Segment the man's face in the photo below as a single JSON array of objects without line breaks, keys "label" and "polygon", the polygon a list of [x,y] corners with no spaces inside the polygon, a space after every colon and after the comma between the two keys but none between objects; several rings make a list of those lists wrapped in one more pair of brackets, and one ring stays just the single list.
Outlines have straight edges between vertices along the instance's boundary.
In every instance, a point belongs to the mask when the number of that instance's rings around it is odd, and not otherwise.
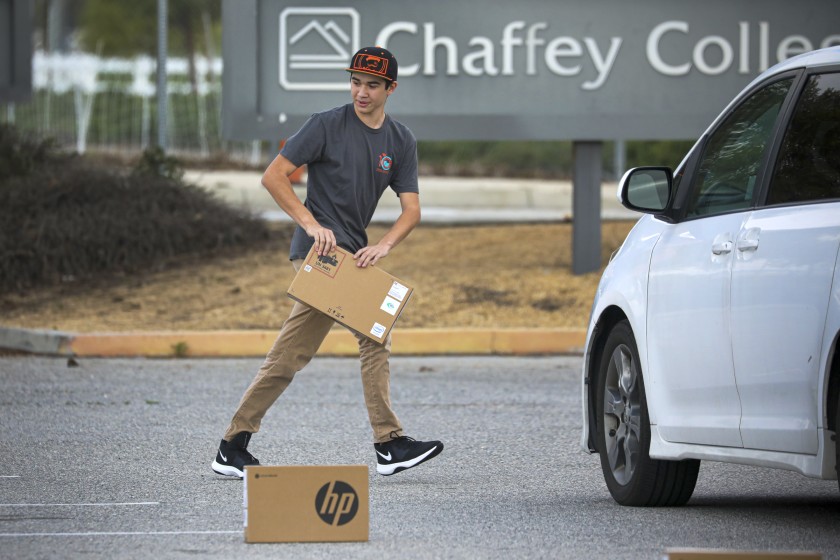
[{"label": "man's face", "polygon": [[392,93],[396,86],[396,82],[392,83],[392,87],[383,79],[363,73],[353,72],[350,79],[351,87],[351,94],[355,109],[360,114],[373,114],[383,109],[388,96]]}]

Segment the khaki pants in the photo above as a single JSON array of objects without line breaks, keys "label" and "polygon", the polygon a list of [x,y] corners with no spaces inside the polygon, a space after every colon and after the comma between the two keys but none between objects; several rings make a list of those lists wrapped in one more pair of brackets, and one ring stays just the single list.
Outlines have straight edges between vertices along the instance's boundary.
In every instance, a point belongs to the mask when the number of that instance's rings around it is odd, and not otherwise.
[{"label": "khaki pants", "polygon": [[[291,382],[297,372],[309,363],[334,324],[330,317],[301,303],[295,303],[290,316],[283,325],[278,337],[253,381],[244,394],[224,437],[228,442],[239,432],[257,433],[263,416]],[[354,332],[359,344],[363,392],[375,443],[385,442],[402,434],[402,425],[392,409],[390,401],[390,377],[389,362],[391,343],[390,334],[382,345]],[[292,262],[296,271],[301,266],[302,260]]]}]

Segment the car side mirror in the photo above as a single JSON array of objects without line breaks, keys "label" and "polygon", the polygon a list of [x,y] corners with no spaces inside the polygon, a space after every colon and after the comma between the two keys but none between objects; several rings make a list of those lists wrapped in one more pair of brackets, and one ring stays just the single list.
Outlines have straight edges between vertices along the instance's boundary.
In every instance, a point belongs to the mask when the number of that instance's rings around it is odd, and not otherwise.
[{"label": "car side mirror", "polygon": [[672,193],[673,175],[671,169],[667,167],[637,167],[626,172],[619,183],[618,196],[622,205],[631,210],[654,214],[662,212],[667,209]]}]

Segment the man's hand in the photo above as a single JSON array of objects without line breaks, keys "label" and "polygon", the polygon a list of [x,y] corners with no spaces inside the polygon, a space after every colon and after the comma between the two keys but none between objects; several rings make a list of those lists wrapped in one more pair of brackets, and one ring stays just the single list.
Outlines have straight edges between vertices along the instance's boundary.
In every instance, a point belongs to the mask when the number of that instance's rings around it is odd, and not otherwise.
[{"label": "man's hand", "polygon": [[387,244],[383,243],[372,246],[368,246],[361,249],[354,254],[354,258],[356,261],[356,266],[363,268],[375,264],[382,258],[388,255],[391,247]]},{"label": "man's hand", "polygon": [[333,252],[336,246],[336,239],[332,230],[323,227],[319,225],[314,225],[307,228],[306,231],[307,235],[313,239],[316,253],[320,256],[327,255]]}]

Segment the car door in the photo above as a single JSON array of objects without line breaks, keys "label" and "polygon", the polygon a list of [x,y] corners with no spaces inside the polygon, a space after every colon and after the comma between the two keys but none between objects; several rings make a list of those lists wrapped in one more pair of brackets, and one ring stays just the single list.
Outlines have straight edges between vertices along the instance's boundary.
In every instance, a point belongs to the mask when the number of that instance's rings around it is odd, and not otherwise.
[{"label": "car door", "polygon": [[735,447],[742,446],[740,430],[741,406],[737,391],[729,326],[730,282],[736,239],[750,213],[778,116],[794,78],[785,78],[756,90],[728,114],[701,145],[703,151],[687,188],[683,220],[665,228],[653,252],[650,266],[648,292],[648,401],[660,434],[669,441]]},{"label": "car door", "polygon": [[818,397],[822,381],[820,375],[823,334],[840,241],[840,73],[813,74],[806,80],[780,147],[777,164],[768,187],[767,205],[750,216],[735,241],[731,294],[731,315],[734,367],[742,408],[741,435],[745,448],[814,454],[818,452]]}]

